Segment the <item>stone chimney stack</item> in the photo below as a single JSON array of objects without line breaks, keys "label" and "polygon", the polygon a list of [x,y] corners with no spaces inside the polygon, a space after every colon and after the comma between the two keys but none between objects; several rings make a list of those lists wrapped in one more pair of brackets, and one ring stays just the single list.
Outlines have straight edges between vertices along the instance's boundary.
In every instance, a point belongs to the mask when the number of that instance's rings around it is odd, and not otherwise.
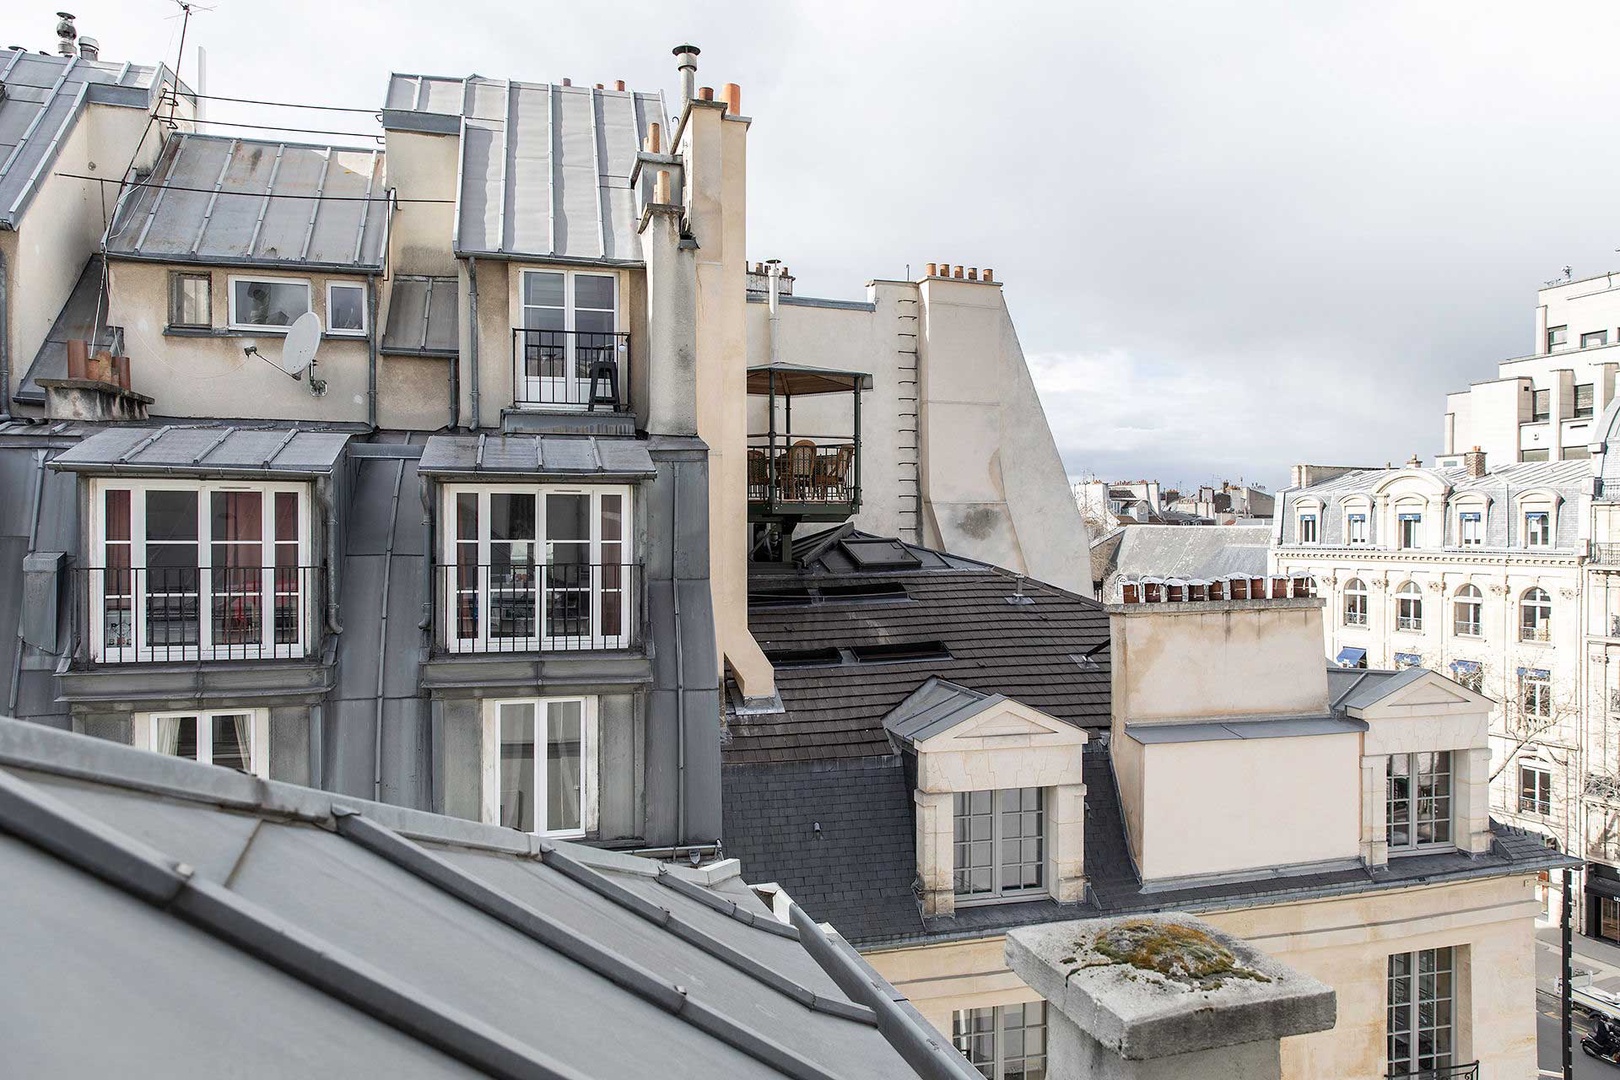
[{"label": "stone chimney stack", "polygon": [[1463,462],[1467,475],[1471,478],[1480,478],[1486,476],[1486,454],[1476,445],[1463,455]]},{"label": "stone chimney stack", "polygon": [[1055,923],[1016,928],[1006,934],[1005,956],[1013,971],[1048,1002],[1048,1080],[1215,1080],[1281,1080],[1281,1038],[1330,1029],[1336,1021],[1335,991],[1192,916],[1171,913]]}]

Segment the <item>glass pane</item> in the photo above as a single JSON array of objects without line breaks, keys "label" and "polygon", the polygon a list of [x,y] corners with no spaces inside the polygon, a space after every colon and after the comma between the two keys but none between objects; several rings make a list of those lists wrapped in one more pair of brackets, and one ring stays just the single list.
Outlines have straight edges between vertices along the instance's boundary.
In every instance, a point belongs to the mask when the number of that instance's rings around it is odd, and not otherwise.
[{"label": "glass pane", "polygon": [[478,540],[478,497],[476,493],[464,492],[456,494],[456,504],[457,538],[461,540]]},{"label": "glass pane", "polygon": [[546,828],[550,830],[576,830],[581,827],[582,703],[577,701],[548,702],[547,747],[547,807]]},{"label": "glass pane", "polygon": [[104,532],[106,540],[128,542],[131,538],[130,491],[114,489],[105,492],[105,509]]},{"label": "glass pane", "polygon": [[524,292],[523,301],[525,306],[562,308],[565,304],[564,281],[564,274],[560,272],[526,272],[522,275]]},{"label": "glass pane", "polygon": [[266,326],[290,326],[297,318],[310,310],[309,287],[306,283],[269,280],[237,280],[233,285],[237,323],[245,325]]},{"label": "glass pane", "polygon": [[[574,331],[585,336],[580,345],[595,348],[600,348],[609,343],[597,335],[604,335],[613,333],[615,329],[614,313],[610,311],[600,311],[576,310]],[[592,355],[588,359],[596,359],[597,355]],[[604,359],[613,359],[610,355]]]},{"label": "glass pane", "polygon": [[210,496],[212,619],[212,643],[229,645],[255,644],[259,642],[262,613],[262,495],[258,492],[213,492]]},{"label": "glass pane", "polygon": [[534,829],[536,792],[535,761],[535,706],[531,703],[514,703],[499,706],[500,773],[499,784],[500,825],[528,832]]},{"label": "glass pane", "polygon": [[198,493],[194,491],[157,491],[148,491],[146,498],[146,537],[148,541],[195,541],[198,536]]},{"label": "glass pane", "polygon": [[296,542],[298,538],[298,495],[292,492],[278,492],[275,496],[275,541],[280,542]]},{"label": "glass pane", "polygon": [[547,533],[546,539],[550,542],[590,541],[590,496],[582,494],[552,494],[547,496],[546,519]]},{"label": "glass pane", "polygon": [[216,765],[247,771],[251,771],[251,714],[232,714],[213,717],[212,722],[212,762]]},{"label": "glass pane", "polygon": [[604,543],[623,539],[623,496],[614,494],[605,494],[600,497],[601,511],[600,515],[601,525],[601,538]]},{"label": "glass pane", "polygon": [[[159,734],[161,751],[194,760],[198,760],[198,741],[197,737],[198,717],[171,718],[167,724],[160,728]],[[166,749],[166,745],[173,745],[173,750]]]},{"label": "glass pane", "polygon": [[365,326],[365,289],[359,286],[341,286],[333,285],[329,292],[328,330],[361,332]]},{"label": "glass pane", "polygon": [[576,312],[580,309],[591,309],[611,311],[614,307],[614,279],[608,276],[579,274],[575,276],[574,283]]}]

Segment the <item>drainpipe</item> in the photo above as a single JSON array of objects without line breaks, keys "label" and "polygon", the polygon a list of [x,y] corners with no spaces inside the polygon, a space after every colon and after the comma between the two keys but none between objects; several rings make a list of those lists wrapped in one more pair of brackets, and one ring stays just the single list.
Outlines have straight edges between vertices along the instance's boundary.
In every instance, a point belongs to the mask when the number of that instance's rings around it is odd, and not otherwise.
[{"label": "drainpipe", "polygon": [[477,275],[476,257],[468,257],[469,275],[469,310],[470,326],[469,341],[471,418],[468,426],[470,430],[477,431],[480,426],[479,351],[478,345],[479,339]]},{"label": "drainpipe", "polygon": [[368,344],[368,424],[375,431],[378,426],[378,338],[377,315],[378,311],[377,294],[377,282],[374,275],[367,278],[368,325],[370,329]]},{"label": "drainpipe", "polygon": [[[677,842],[684,842],[686,838],[686,789],[685,785],[686,749],[683,644],[679,583],[675,569],[680,564],[675,557],[679,534],[678,525],[680,500],[678,480],[671,502],[671,568],[672,604],[674,624],[673,643],[675,666],[677,734]],[[673,471],[678,478],[678,467]]]},{"label": "drainpipe", "polygon": [[768,317],[770,346],[769,361],[772,366],[776,365],[780,358],[779,335],[779,306],[781,266],[779,260],[772,259],[767,262],[768,288]]},{"label": "drainpipe", "polygon": [[380,591],[381,614],[376,684],[373,795],[375,801],[382,802],[383,738],[384,691],[388,649],[388,614],[394,540],[397,525],[399,501],[406,462],[402,458],[398,463],[392,498],[385,552],[384,571]]},{"label": "drainpipe", "polygon": [[3,255],[0,253],[0,421],[10,420],[11,388],[11,377],[8,305],[8,268]]},{"label": "drainpipe", "polygon": [[342,634],[342,627],[339,617],[340,568],[342,560],[333,478],[329,476],[316,483],[317,496],[327,524],[327,612],[326,617],[327,631],[332,634]]},{"label": "drainpipe", "polygon": [[[34,484],[33,509],[30,526],[27,554],[34,554],[37,547],[46,453],[41,450],[35,452],[36,472]],[[12,669],[7,714],[15,717],[19,695],[20,676],[25,645],[23,637],[23,620],[19,619],[16,637],[16,646]]]}]

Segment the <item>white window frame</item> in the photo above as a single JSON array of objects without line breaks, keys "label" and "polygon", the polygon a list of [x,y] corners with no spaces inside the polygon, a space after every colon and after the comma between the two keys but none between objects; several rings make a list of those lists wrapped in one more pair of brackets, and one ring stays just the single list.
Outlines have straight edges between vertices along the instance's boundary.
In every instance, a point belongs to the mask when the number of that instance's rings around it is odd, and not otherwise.
[{"label": "white window frame", "polygon": [[1368,524],[1369,514],[1364,510],[1357,510],[1346,514],[1346,535],[1347,543],[1351,545],[1365,545],[1369,543],[1369,528]]},{"label": "white window frame", "polygon": [[[1458,1043],[1458,1008],[1460,1004],[1458,947],[1444,947],[1389,956],[1386,979],[1386,1068],[1390,1076],[1445,1075],[1461,1058]],[[1447,1049],[1424,1058],[1418,1048],[1424,1031],[1437,1032],[1442,1030],[1446,1033]],[[1409,1056],[1399,1061],[1394,1056],[1394,1022],[1398,1017],[1408,1041]],[[1405,1002],[1396,1004],[1393,989],[1398,979],[1406,982]],[[1423,1004],[1431,1005],[1428,1015],[1436,1020],[1427,1028],[1422,1028]],[[1423,993],[1424,978],[1431,979],[1436,992],[1426,998]],[[1407,974],[1395,975],[1396,958],[1404,958]],[[1438,993],[1442,973],[1449,992],[1443,995]],[[1430,972],[1423,972],[1423,959],[1429,957]],[[1431,1006],[1443,1001],[1447,1007],[1442,1011]],[[1443,1025],[1437,1020],[1443,1011],[1446,1019]]]},{"label": "white window frame", "polygon": [[[262,778],[269,779],[269,723],[268,710],[252,708],[187,710],[135,713],[132,718],[132,746],[152,752],[160,752],[156,744],[159,720],[195,718],[199,723],[205,720],[210,724],[217,718],[244,715],[249,717],[250,724],[249,749],[251,774]],[[197,761],[211,765],[212,742],[201,738],[199,731]]]},{"label": "white window frame", "polygon": [[[1482,591],[1470,582],[1465,582],[1453,593],[1452,600],[1453,630],[1454,636],[1473,637],[1482,637],[1484,596]],[[1465,606],[1472,607],[1474,617],[1471,623],[1464,623],[1460,610]],[[1464,593],[1464,589],[1472,589],[1472,592]],[[1463,629],[1470,625],[1472,629]]]},{"label": "white window frame", "polygon": [[[1538,762],[1521,762],[1518,766],[1518,789],[1516,805],[1520,814],[1531,814],[1537,816],[1550,816],[1552,799],[1552,774],[1549,768]],[[1525,794],[1526,774],[1534,774],[1531,804],[1527,809]]]},{"label": "white window frame", "polygon": [[1523,721],[1527,727],[1534,721],[1551,719],[1553,714],[1552,695],[1552,681],[1548,669],[1521,668],[1518,674],[1518,701]]},{"label": "white window frame", "polygon": [[[634,513],[634,486],[601,484],[443,484],[441,500],[441,553],[440,624],[442,641],[449,652],[525,652],[630,648],[636,639],[637,589],[639,584]],[[596,568],[604,564],[601,554],[604,543],[619,543],[622,549],[620,587],[620,634],[602,635],[603,586],[593,568],[590,580],[589,635],[550,635],[546,631],[543,582],[536,582],[535,635],[523,638],[491,637],[489,630],[491,584],[490,501],[492,494],[532,494],[536,500],[536,545],[546,545],[546,497],[553,495],[588,495],[591,499],[591,531],[588,566]],[[478,495],[480,531],[477,540],[477,572],[478,623],[473,637],[457,637],[458,581],[455,575],[458,552],[456,506],[458,494]],[[604,541],[600,531],[602,495],[622,496],[621,539]]]},{"label": "white window frame", "polygon": [[[1001,1080],[1009,1076],[1022,1077],[1038,1070],[1038,1075],[1046,1075],[1050,1052],[1049,1009],[1043,1000],[956,1010],[952,1014],[952,1042],[969,1064],[988,1080]],[[1026,1011],[1036,1007],[1040,1018],[1038,1028],[1042,1033],[1039,1053],[1030,1052],[1027,1034],[1024,1041],[1025,1053],[1014,1061],[1009,1060],[1007,1033],[1012,1030],[1010,1010],[1019,1009],[1017,1030],[1027,1032],[1038,1027],[1027,1023]],[[989,1020],[990,1055],[987,1060],[975,1060],[975,1040],[985,1037],[974,1026],[979,1020]]]},{"label": "white window frame", "polygon": [[[311,620],[315,608],[316,574],[307,568],[313,564],[310,484],[143,478],[96,479],[91,485],[89,541],[90,580],[88,586],[91,656],[102,662],[157,662],[203,660],[303,658],[312,641]],[[114,490],[130,491],[130,564],[134,571],[146,571],[146,494],[151,491],[195,490],[198,494],[198,645],[151,645],[146,639],[147,590],[140,588],[140,573],[132,574],[132,640],[130,645],[109,647],[105,640],[106,492]],[[212,492],[253,490],[263,497],[261,548],[262,587],[271,595],[271,602],[261,602],[262,635],[273,639],[256,645],[215,645],[204,640],[212,626],[213,575],[212,570],[213,538],[206,532]],[[276,547],[274,498],[277,493],[294,493],[298,498],[297,556],[299,597],[297,642],[274,643],[273,598]]]},{"label": "white window frame", "polygon": [[[1364,580],[1358,577],[1347,582],[1344,591],[1342,609],[1342,621],[1345,626],[1367,627],[1369,623],[1370,593]],[[1358,610],[1352,611],[1352,600]]]},{"label": "white window frame", "polygon": [[1320,520],[1318,514],[1314,512],[1301,513],[1298,518],[1298,542],[1303,545],[1316,545],[1320,543]]},{"label": "white window frame", "polygon": [[[514,378],[541,383],[550,378],[559,378],[571,383],[587,383],[586,388],[573,387],[563,394],[563,400],[545,400],[546,394],[529,395],[527,384],[517,403],[522,407],[549,409],[588,409],[588,380],[578,376],[576,351],[577,329],[576,280],[581,277],[596,277],[611,280],[613,293],[613,329],[604,333],[617,336],[627,324],[623,307],[624,287],[619,273],[605,270],[577,270],[560,267],[530,266],[522,268],[515,277],[516,294],[510,298],[518,330],[541,329],[528,326],[528,311],[532,307],[548,310],[559,309],[528,304],[526,283],[530,275],[553,274],[563,276],[563,311],[564,376],[531,376],[514,368]],[[627,378],[628,353],[616,355],[620,383]],[[618,391],[623,395],[628,387],[621,386]],[[601,309],[587,308],[587,312]],[[534,395],[540,400],[529,400]]]},{"label": "white window frame", "polygon": [[1458,546],[1471,547],[1483,546],[1485,533],[1485,510],[1481,508],[1470,508],[1458,510]]},{"label": "white window frame", "polygon": [[1399,511],[1396,517],[1396,537],[1398,550],[1413,550],[1423,547],[1423,535],[1422,531],[1423,521],[1421,512],[1409,511]]},{"label": "white window frame", "polygon": [[[1424,627],[1424,606],[1422,588],[1413,581],[1406,581],[1395,591],[1396,615],[1396,630],[1406,632],[1422,632]],[[1412,615],[1403,614],[1402,609],[1403,604],[1414,604]],[[1413,590],[1408,590],[1407,586],[1412,586]]]},{"label": "white window frame", "polygon": [[[1390,855],[1394,856],[1455,850],[1459,813],[1459,789],[1456,770],[1459,755],[1446,751],[1418,751],[1389,755],[1386,773],[1384,838]],[[1420,794],[1417,789],[1418,759],[1424,753],[1446,756],[1446,785],[1445,798],[1447,802],[1447,838],[1439,841],[1419,841],[1418,836]],[[1394,772],[1388,765],[1401,758],[1406,759],[1409,782],[1407,801],[1408,805],[1406,826],[1408,841],[1398,845],[1393,838],[1394,824],[1389,815],[1389,805],[1392,800],[1389,789],[1394,783]],[[1426,820],[1439,820],[1432,816]]]},{"label": "white window frame", "polygon": [[285,334],[290,330],[291,323],[285,326],[245,323],[238,319],[236,285],[240,282],[258,282],[280,285],[302,285],[306,294],[307,310],[313,311],[313,285],[310,279],[259,275],[229,275],[228,280],[228,329],[258,333]]},{"label": "white window frame", "polygon": [[500,825],[500,707],[508,705],[532,705],[535,709],[536,735],[536,823],[540,822],[538,809],[547,805],[544,748],[547,742],[542,726],[549,722],[548,706],[553,703],[576,702],[581,704],[581,786],[580,828],[569,830],[536,830],[535,835],[557,838],[580,838],[598,832],[599,779],[598,774],[598,698],[590,695],[563,695],[546,697],[523,697],[488,699],[484,701],[482,752],[482,820],[488,824]]},{"label": "white window frame", "polygon": [[[328,280],[325,287],[326,316],[324,333],[330,336],[364,338],[370,332],[367,288],[366,284],[349,281]],[[361,301],[360,305],[361,325],[359,329],[342,329],[334,327],[332,319],[333,303],[332,296],[334,289],[353,289],[360,293]]]},{"label": "white window frame", "polygon": [[[1053,799],[1049,789],[1031,785],[1015,788],[979,789],[954,792],[952,802],[953,816],[952,875],[954,898],[957,907],[1043,899],[1051,897],[1052,877]],[[955,799],[986,793],[991,796],[991,890],[983,892],[954,892],[957,868],[955,831]],[[1010,841],[1016,843],[1021,837],[1008,838],[1003,831],[1004,811],[1001,806],[1002,796],[1009,791],[1036,791],[1040,818],[1040,884],[1014,888],[1004,887],[1001,882],[1004,846]]]},{"label": "white window frame", "polygon": [[[1543,548],[1552,546],[1554,531],[1553,512],[1551,508],[1536,508],[1523,510],[1524,532],[1524,547],[1529,548]],[[1540,518],[1539,526],[1534,523]]]}]

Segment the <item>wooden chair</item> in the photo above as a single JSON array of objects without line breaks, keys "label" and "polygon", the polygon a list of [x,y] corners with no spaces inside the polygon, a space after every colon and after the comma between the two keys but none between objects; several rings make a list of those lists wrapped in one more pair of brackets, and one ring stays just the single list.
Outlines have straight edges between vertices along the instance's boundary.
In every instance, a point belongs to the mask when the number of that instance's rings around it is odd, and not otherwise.
[{"label": "wooden chair", "polygon": [[747,456],[748,482],[748,499],[762,501],[768,497],[769,472],[766,452],[756,448],[749,448]]},{"label": "wooden chair", "polygon": [[796,442],[787,450],[787,480],[786,485],[790,498],[795,501],[806,501],[813,497],[817,456],[817,448],[813,441],[805,439]]}]

